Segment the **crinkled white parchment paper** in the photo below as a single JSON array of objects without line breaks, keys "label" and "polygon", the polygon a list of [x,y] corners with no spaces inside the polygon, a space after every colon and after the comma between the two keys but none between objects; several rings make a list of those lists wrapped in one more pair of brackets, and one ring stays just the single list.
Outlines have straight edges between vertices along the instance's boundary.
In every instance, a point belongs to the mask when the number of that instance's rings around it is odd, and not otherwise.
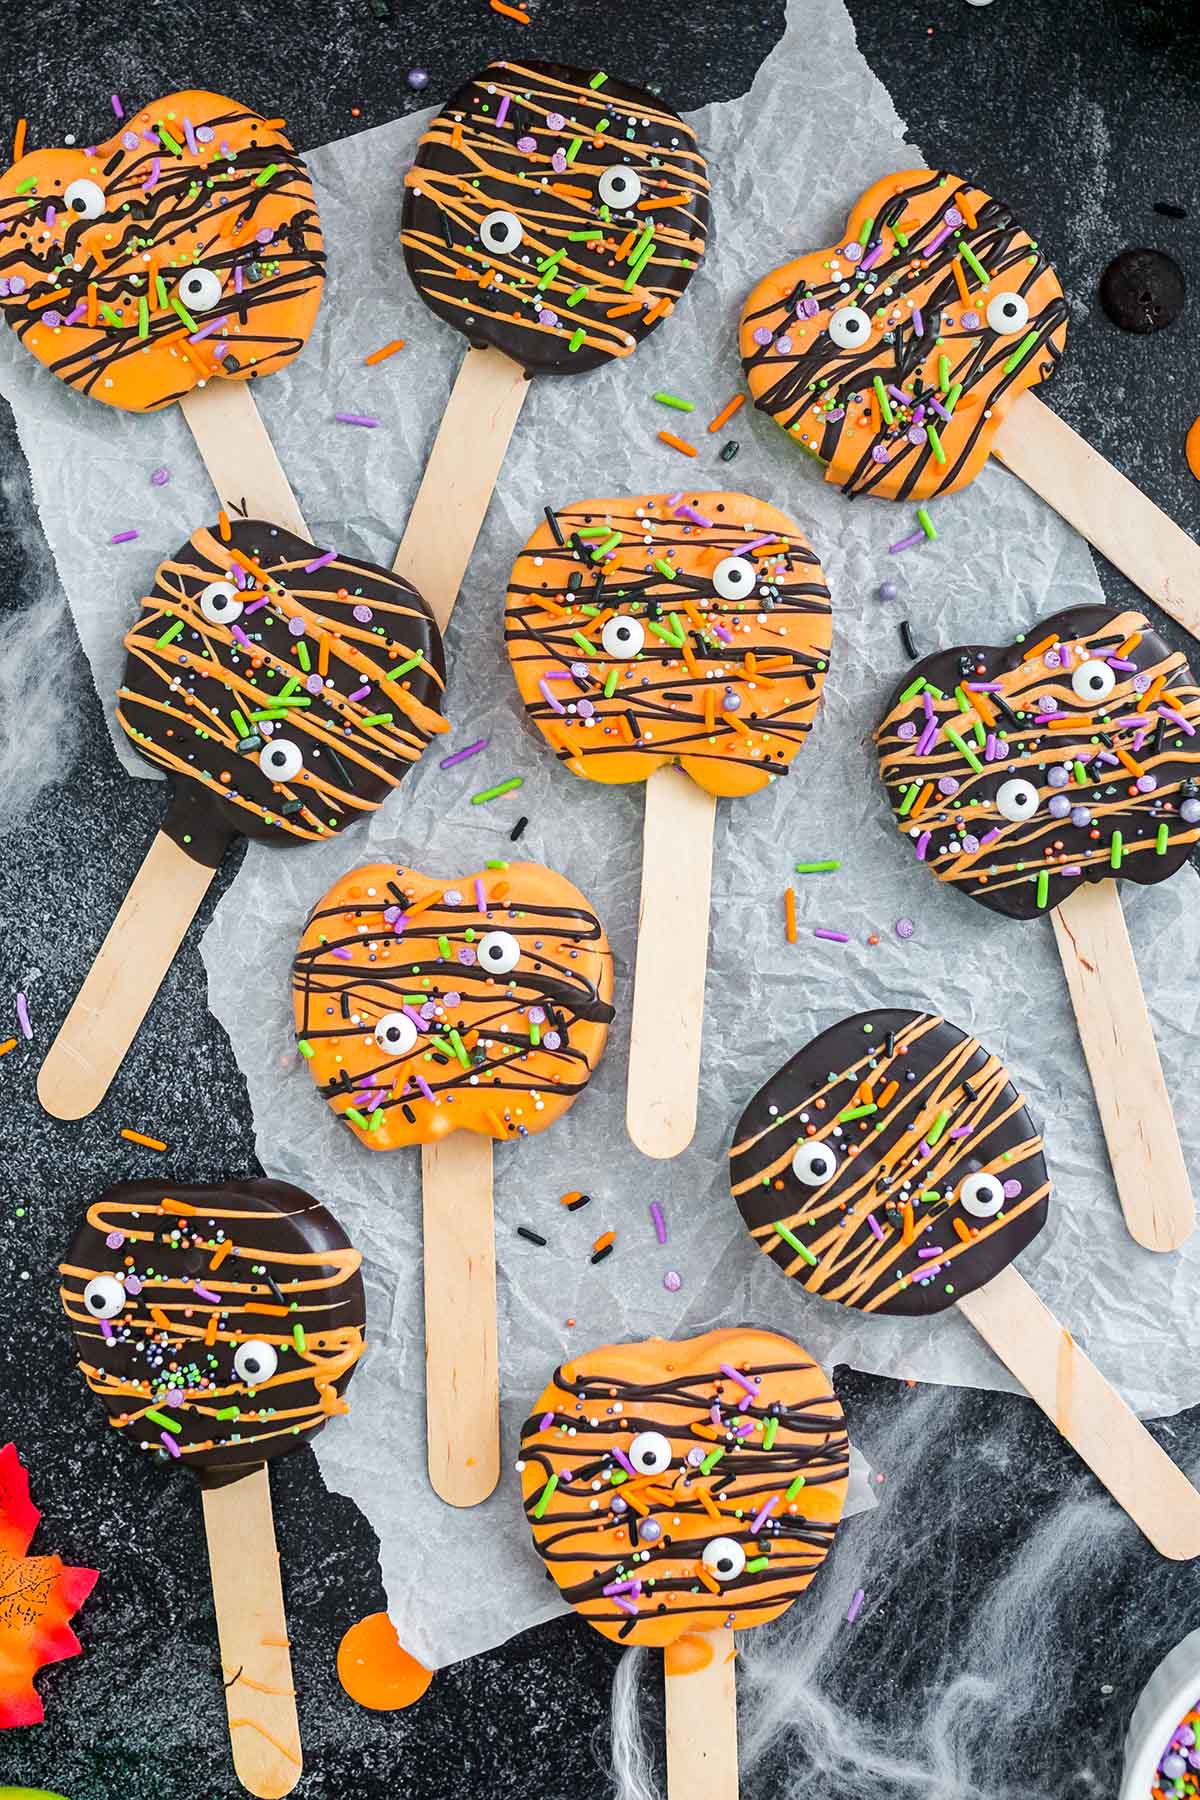
[{"label": "crinkled white parchment paper", "polygon": [[[910,508],[847,500],[748,407],[715,439],[702,426],[740,385],[734,325],[748,285],[794,252],[835,241],[853,198],[882,173],[922,162],[857,47],[841,0],[793,0],[788,32],[745,97],[694,116],[714,180],[714,232],[707,258],[674,319],[626,362],[578,380],[539,380],[528,398],[448,636],[452,732],[367,826],[321,848],[282,852],[253,843],[204,940],[211,999],[247,1075],[262,1163],[326,1199],[365,1253],[372,1346],[354,1385],[352,1418],[319,1440],[325,1476],[362,1506],[380,1535],[390,1607],[407,1647],[435,1664],[476,1652],[560,1609],[528,1546],[511,1477],[474,1513],[453,1513],[424,1482],[418,1155],[370,1153],[334,1124],[292,1048],[288,964],[307,910],[348,866],[382,859],[454,876],[506,852],[512,821],[529,816],[521,853],[554,865],[583,888],[605,921],[616,957],[618,1022],[591,1088],[552,1131],[495,1154],[505,1460],[528,1406],[561,1356],[602,1342],[750,1321],[793,1333],[823,1361],[943,1383],[1014,1385],[962,1318],[944,1313],[927,1323],[861,1318],[803,1294],[751,1245],[728,1194],[725,1157],[733,1126],[752,1093],[800,1044],[844,1014],[870,1006],[931,1003],[1005,1056],[1045,1128],[1057,1195],[1046,1232],[1021,1260],[1022,1272],[1138,1409],[1161,1414],[1200,1400],[1199,1237],[1171,1259],[1140,1251],[1122,1224],[1049,922],[1010,923],[942,888],[903,852],[878,785],[868,739],[884,696],[906,664],[895,627],[908,616],[922,651],[976,637],[996,642],[1043,613],[1101,598],[1087,545],[998,466],[936,512],[940,541],[891,559],[885,546],[913,528]],[[791,774],[764,794],[718,807],[700,1123],[691,1149],[669,1165],[643,1159],[624,1134],[624,1076],[640,871],[642,794],[574,780],[527,729],[501,641],[505,576],[545,502],[678,488],[740,486],[794,513],[821,553],[835,604],[834,658],[817,727]],[[331,260],[327,298],[306,353],[255,392],[317,542],[389,562],[462,353],[461,341],[422,307],[406,278],[397,241],[402,176],[421,124],[411,117],[327,147],[310,157]],[[101,692],[112,693],[121,669],[120,633],[155,563],[213,511],[211,492],[180,417],[132,418],[89,405],[53,382],[3,333],[0,386],[14,406],[46,528]],[[1170,1088],[1181,1103],[1190,1092],[1200,921],[1191,871],[1155,889],[1125,888],[1126,909]],[[690,397],[700,458],[688,463],[656,441],[658,387]],[[841,857],[838,875],[798,880],[801,941],[784,944],[781,900],[794,860]],[[469,794],[518,771],[523,790],[487,807],[470,807]],[[1180,1125],[1192,1170],[1200,1166],[1200,1109],[1180,1105]],[[436,755],[487,735],[488,751],[444,773]],[[617,1231],[616,1254],[593,1267],[589,1244],[603,1228]],[[659,1250],[646,1214],[651,1198],[663,1205],[671,1237]],[[375,432],[334,425],[334,409],[378,415]],[[408,348],[372,370],[363,354],[398,335]],[[568,1215],[557,1200],[570,1187],[592,1192],[591,1207]],[[123,550],[104,547],[110,532],[133,525],[143,536]],[[811,937],[818,924],[849,932],[846,947]],[[550,1239],[544,1250],[514,1235],[523,1223]],[[729,435],[743,444],[728,467],[716,452]],[[889,576],[902,590],[890,606],[875,591]],[[166,488],[147,479],[160,462],[173,470]],[[917,929],[906,943],[892,929],[907,914]],[[683,1276],[678,1293],[662,1287],[668,1267]]]}]

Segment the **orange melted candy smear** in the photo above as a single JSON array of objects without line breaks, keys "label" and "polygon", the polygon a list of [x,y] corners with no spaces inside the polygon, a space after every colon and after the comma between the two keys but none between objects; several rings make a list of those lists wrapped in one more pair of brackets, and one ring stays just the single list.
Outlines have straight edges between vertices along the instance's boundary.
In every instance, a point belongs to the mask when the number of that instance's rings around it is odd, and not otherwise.
[{"label": "orange melted candy smear", "polygon": [[548,513],[525,546],[512,571],[506,613],[506,644],[527,714],[573,774],[609,784],[642,781],[664,764],[676,763],[701,786],[719,796],[741,796],[757,791],[788,769],[811,728],[828,665],[831,640],[830,597],[818,559],[801,529],[775,507],[737,492],[701,492],[578,502]]},{"label": "orange melted candy smear", "polygon": [[361,867],[345,876],[315,905],[293,963],[293,1004],[300,1051],[323,1096],[363,1144],[382,1150],[434,1142],[459,1128],[504,1141],[535,1135],[562,1116],[585,1086],[603,1050],[612,1017],[612,955],[602,927],[584,896],[566,878],[538,864],[513,862],[458,877],[434,878],[390,863]]},{"label": "orange melted candy smear", "polygon": [[525,1511],[537,1550],[566,1599],[605,1636],[617,1641],[663,1648],[677,1644],[670,1672],[683,1673],[709,1660],[692,1634],[757,1625],[778,1616],[806,1589],[832,1545],[848,1491],[848,1443],[842,1411],[824,1372],[795,1342],[776,1333],[723,1329],[683,1342],[659,1340],[600,1348],[561,1365],[522,1429],[520,1471]]},{"label": "orange melted candy smear", "polygon": [[400,1645],[395,1628],[386,1612],[378,1612],[362,1619],[348,1629],[340,1642],[337,1655],[337,1670],[340,1683],[347,1694],[366,1709],[381,1711],[401,1710],[417,1702],[428,1689],[434,1675]]},{"label": "orange melted candy smear", "polygon": [[279,125],[218,94],[189,90],[170,94],[127,117],[108,141],[85,148],[61,147],[31,150],[0,176],[0,310],[21,341],[59,379],[100,401],[135,412],[161,409],[211,378],[250,380],[282,368],[302,349],[316,317],[324,280],[323,241],[309,173]]}]

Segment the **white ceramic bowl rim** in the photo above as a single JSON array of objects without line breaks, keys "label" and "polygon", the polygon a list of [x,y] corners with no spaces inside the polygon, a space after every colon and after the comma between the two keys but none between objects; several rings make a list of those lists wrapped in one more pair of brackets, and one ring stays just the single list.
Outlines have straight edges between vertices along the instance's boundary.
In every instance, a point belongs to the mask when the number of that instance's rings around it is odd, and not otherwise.
[{"label": "white ceramic bowl rim", "polygon": [[1159,1664],[1144,1687],[1131,1716],[1126,1736],[1124,1773],[1118,1800],[1149,1800],[1159,1759],[1180,1722],[1200,1696],[1200,1629],[1181,1640]]}]

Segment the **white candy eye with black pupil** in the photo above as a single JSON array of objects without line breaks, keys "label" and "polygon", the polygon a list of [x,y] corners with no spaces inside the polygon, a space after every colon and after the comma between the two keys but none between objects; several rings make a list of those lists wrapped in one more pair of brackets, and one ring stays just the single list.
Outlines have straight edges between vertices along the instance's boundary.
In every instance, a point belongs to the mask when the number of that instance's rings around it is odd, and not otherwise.
[{"label": "white candy eye with black pupil", "polygon": [[233,1359],[235,1373],[240,1380],[252,1388],[269,1380],[277,1372],[278,1358],[275,1348],[269,1343],[259,1340],[248,1340],[238,1346]]},{"label": "white candy eye with black pupil", "polygon": [[642,185],[639,175],[631,168],[621,165],[607,168],[600,177],[598,184],[598,194],[601,201],[610,208],[624,210],[636,204],[642,195]]},{"label": "white candy eye with black pupil", "polygon": [[743,1548],[732,1538],[720,1537],[709,1541],[705,1546],[701,1557],[704,1567],[721,1582],[729,1582],[737,1579],[745,1569],[746,1557]]},{"label": "white candy eye with black pupil", "polygon": [[416,1026],[408,1014],[398,1011],[384,1014],[376,1024],[373,1035],[379,1048],[394,1057],[401,1057],[408,1054],[416,1045],[419,1033]]},{"label": "white candy eye with black pupil", "polygon": [[103,189],[90,179],[79,178],[69,184],[64,193],[65,206],[79,218],[90,221],[102,217],[106,209],[106,197]]},{"label": "white candy eye with black pupil", "polygon": [[826,1142],[808,1141],[797,1146],[792,1163],[793,1174],[806,1186],[815,1188],[824,1185],[837,1172],[838,1160],[834,1151]]},{"label": "white candy eye with black pupil", "polygon": [[964,1210],[975,1217],[990,1218],[997,1214],[1004,1205],[1005,1197],[1003,1185],[995,1175],[981,1171],[967,1177],[961,1185],[958,1198]]},{"label": "white candy eye with black pupil", "polygon": [[1090,658],[1075,666],[1072,672],[1071,683],[1074,693],[1082,700],[1090,702],[1104,701],[1112,694],[1116,686],[1116,674],[1109,664],[1097,658]]},{"label": "white candy eye with black pupil", "polygon": [[1038,811],[1039,797],[1037,788],[1030,781],[1020,778],[1013,778],[1003,782],[996,794],[996,807],[1003,817],[1012,822],[1020,823],[1031,819]]},{"label": "white candy eye with black pupil", "polygon": [[986,316],[989,327],[998,335],[1005,336],[1021,331],[1028,325],[1030,315],[1028,303],[1022,294],[1011,292],[994,295],[988,305]]},{"label": "white candy eye with black pupil", "polygon": [[867,313],[859,307],[847,306],[836,310],[829,319],[828,331],[831,339],[840,349],[851,350],[861,348],[869,341],[871,330],[871,322]]},{"label": "white candy eye with black pupil", "polygon": [[493,931],[485,934],[480,941],[477,954],[479,966],[491,974],[507,974],[517,966],[521,956],[520,946],[516,938],[510,934],[502,931]]},{"label": "white candy eye with black pupil", "polygon": [[717,566],[713,575],[713,586],[719,597],[732,601],[746,600],[753,595],[757,581],[757,573],[753,564],[749,559],[735,555],[724,558]]},{"label": "white candy eye with black pupil", "polygon": [[127,1297],[124,1285],[115,1275],[102,1274],[94,1277],[86,1284],[83,1294],[84,1303],[91,1316],[101,1319],[112,1319],[122,1311]]},{"label": "white candy eye with black pupil", "polygon": [[303,756],[299,746],[289,740],[276,737],[261,750],[258,759],[260,769],[271,780],[278,783],[290,781],[299,774],[303,766]]},{"label": "white candy eye with black pupil", "polygon": [[657,1432],[641,1432],[634,1438],[629,1451],[629,1458],[639,1473],[650,1475],[661,1474],[670,1467],[672,1459],[671,1445],[666,1436]]},{"label": "white candy eye with black pupil", "polygon": [[222,581],[215,581],[208,584],[199,595],[199,607],[204,618],[213,624],[231,624],[239,618],[243,610],[243,604],[232,584]]},{"label": "white candy eye with black pupil", "polygon": [[222,297],[221,281],[217,273],[202,267],[193,267],[185,272],[179,281],[178,292],[179,298],[190,312],[206,312],[219,305]]},{"label": "white candy eye with black pupil", "polygon": [[479,235],[485,248],[496,255],[505,256],[515,251],[523,242],[523,227],[517,215],[505,209],[496,209],[485,216],[481,223]]},{"label": "white candy eye with black pupil", "polygon": [[637,656],[643,648],[645,640],[645,631],[640,621],[627,615],[618,614],[606,621],[601,634],[602,644],[606,654],[617,659],[628,660]]}]

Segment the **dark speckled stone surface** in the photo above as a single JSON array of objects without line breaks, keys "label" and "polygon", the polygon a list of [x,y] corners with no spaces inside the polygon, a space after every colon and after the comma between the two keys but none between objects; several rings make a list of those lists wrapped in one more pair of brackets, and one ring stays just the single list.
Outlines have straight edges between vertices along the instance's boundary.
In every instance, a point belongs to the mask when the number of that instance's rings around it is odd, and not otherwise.
[{"label": "dark speckled stone surface", "polygon": [[[48,1723],[0,1736],[0,1781],[49,1786],[77,1800],[227,1800],[233,1796],[197,1495],[183,1479],[165,1479],[114,1440],[71,1366],[71,1343],[55,1299],[53,1268],[80,1209],[107,1182],[145,1175],[205,1180],[254,1170],[245,1088],[223,1034],[206,1012],[198,930],[192,933],[106,1103],[78,1126],[49,1122],[34,1100],[35,1054],[67,1007],[161,817],[162,788],[124,777],[110,751],[96,695],[77,647],[81,751],[65,782],[45,793],[33,822],[4,838],[0,860],[0,1012],[16,987],[28,991],[40,1043],[0,1064],[0,1298],[4,1319],[0,1437],[13,1436],[29,1462],[44,1524],[37,1545],[104,1571],[80,1623],[87,1653],[42,1677]],[[1162,245],[1197,283],[1200,207],[1194,207],[1195,146],[1200,137],[1200,43],[1191,4],[1117,5],[1111,0],[1000,0],[986,8],[850,0],[863,49],[931,160],[976,175],[1051,239],[1074,310],[1072,348],[1049,401],[1188,529],[1200,526],[1200,491],[1183,464],[1182,438],[1200,404],[1195,295],[1178,326],[1146,340],[1122,336],[1104,319],[1094,295],[1098,271],[1126,244]],[[299,144],[317,143],[422,104],[403,79],[414,63],[429,69],[434,99],[491,56],[513,51],[628,68],[687,108],[740,92],[782,28],[782,4],[658,0],[652,14],[626,0],[542,0],[535,31],[505,24],[479,0],[446,5],[266,0],[250,14],[161,0],[153,6],[61,7],[53,15],[20,0],[0,22],[0,136],[24,112],[34,145],[107,119],[109,92],[144,98],[186,83],[229,89],[285,115]],[[407,1714],[366,1715],[342,1694],[334,1674],[337,1642],[348,1623],[383,1604],[372,1532],[352,1504],[327,1493],[306,1450],[275,1469],[273,1485],[306,1742],[302,1800],[460,1800],[605,1795],[609,1688],[618,1653],[574,1620],[555,1623],[442,1675]],[[930,1444],[937,1525],[884,1490],[880,1512],[855,1526],[864,1556],[883,1533],[905,1571],[906,1605],[872,1610],[840,1640],[840,1697],[890,1736],[946,1677],[958,1632],[987,1601],[1016,1544],[1059,1498],[1095,1489],[1049,1425],[1023,1401],[974,1393],[946,1406],[945,1438]],[[1112,1794],[1132,1695],[1171,1641],[1200,1623],[1196,1571],[1165,1564],[1127,1530],[1110,1542],[1095,1587],[1056,1604],[1058,1706],[1031,1715],[995,1756],[1012,1795]],[[0,609],[16,609],[44,584],[46,553],[24,527],[31,509],[9,420],[0,420],[8,509],[0,512]],[[855,1437],[869,1456],[909,1395],[890,1384],[842,1373],[838,1385]],[[782,1750],[755,1765],[745,1800],[785,1794],[789,1766]],[[1165,1427],[1172,1453],[1190,1468],[1200,1463],[1200,1415]],[[122,1124],[162,1132],[172,1147],[160,1158],[120,1140]],[[829,1782],[821,1800],[849,1800],[865,1791],[852,1773]],[[1154,215],[1156,199],[1195,208],[1183,222]],[[644,1701],[657,1727],[662,1691],[649,1675]],[[1132,590],[1104,568],[1109,598],[1128,600]],[[902,1790],[876,1776],[869,1791],[882,1800]]]}]

